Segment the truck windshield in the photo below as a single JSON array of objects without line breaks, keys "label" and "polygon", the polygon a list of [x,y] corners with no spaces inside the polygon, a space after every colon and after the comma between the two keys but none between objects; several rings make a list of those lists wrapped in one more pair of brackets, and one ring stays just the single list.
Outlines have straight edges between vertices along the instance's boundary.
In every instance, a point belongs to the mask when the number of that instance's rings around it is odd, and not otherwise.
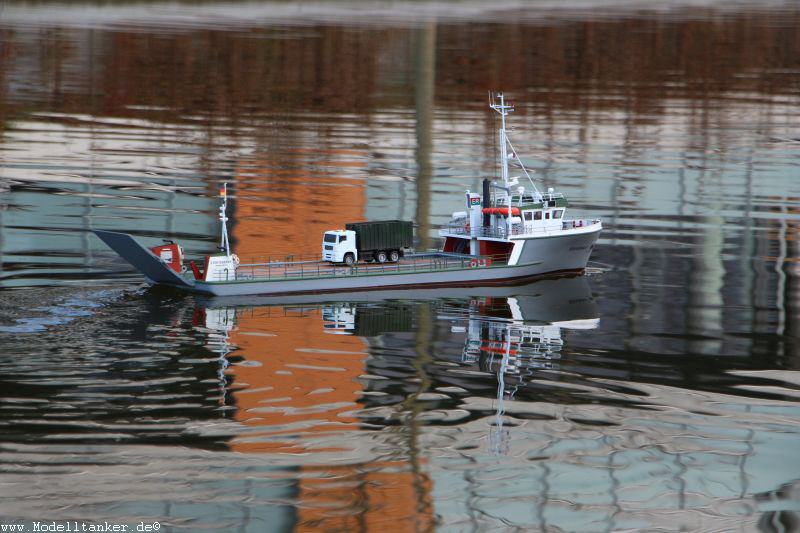
[{"label": "truck windshield", "polygon": [[337,236],[332,234],[325,234],[324,237],[324,242],[331,243],[335,243],[337,240]]}]

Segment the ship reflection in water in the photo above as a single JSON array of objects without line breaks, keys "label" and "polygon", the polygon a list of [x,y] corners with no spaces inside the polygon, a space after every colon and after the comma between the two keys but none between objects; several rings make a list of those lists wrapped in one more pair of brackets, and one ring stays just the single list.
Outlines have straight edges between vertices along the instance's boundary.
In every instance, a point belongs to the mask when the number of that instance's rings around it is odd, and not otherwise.
[{"label": "ship reflection in water", "polygon": [[231,419],[227,432],[230,449],[269,458],[269,464],[298,470],[293,479],[297,513],[293,527],[301,531],[321,528],[355,529],[361,520],[376,526],[390,519],[400,531],[420,531],[441,523],[457,527],[513,527],[593,531],[645,527],[655,514],[666,521],[677,506],[686,511],[681,519],[698,528],[709,507],[719,501],[741,511],[743,523],[755,527],[771,520],[793,521],[795,515],[770,513],[769,508],[790,498],[800,467],[788,467],[792,432],[763,439],[763,426],[787,423],[798,416],[789,407],[779,414],[768,401],[683,389],[673,384],[644,383],[644,376],[658,373],[658,364],[631,365],[626,378],[619,375],[603,350],[592,348],[594,336],[602,335],[602,320],[585,275],[502,289],[439,290],[351,295],[348,301],[316,296],[200,300],[195,317],[217,341]]},{"label": "ship reflection in water", "polygon": [[[493,453],[503,453],[511,436],[504,425],[503,405],[541,369],[557,369],[565,340],[562,332],[590,329],[598,325],[598,311],[585,276],[504,288],[438,289],[334,295],[197,299],[193,323],[205,330],[220,356],[220,368],[227,376],[227,405],[233,409],[230,422],[204,426],[200,433],[228,433],[231,450],[269,457],[270,463],[301,469],[296,480],[299,531],[310,526],[356,531],[359,524],[392,520],[396,531],[422,531],[436,524],[436,450],[426,450],[425,441],[436,440],[439,430],[471,422],[480,424],[483,437],[495,442]],[[457,406],[470,397],[495,403],[494,412],[488,418],[482,409],[470,414]]]},{"label": "ship reflection in water", "polygon": [[[500,386],[498,399],[513,398],[514,392],[539,369],[557,369],[564,342],[562,331],[594,329],[599,323],[598,310],[585,275],[503,288],[457,288],[384,291],[323,295],[211,298],[198,297],[192,323],[209,331],[207,347],[219,353],[221,384],[226,372],[233,374],[233,390],[251,396],[251,388],[272,391],[281,387],[282,376],[294,375],[287,399],[308,395],[302,383],[320,383],[329,363],[348,372],[330,391],[341,402],[343,390],[349,390],[366,407],[400,402],[422,392],[416,384],[420,360],[433,365],[446,362],[477,373],[487,379],[496,377]],[[441,375],[442,384],[471,388],[454,373]],[[248,401],[237,396],[233,404],[252,413]],[[401,395],[383,391],[384,386],[405,388]],[[237,386],[240,376],[247,385]],[[246,369],[258,369],[252,376]],[[235,362],[229,371],[229,358]],[[504,385],[508,378],[515,384]],[[257,406],[255,412],[267,411]]]}]

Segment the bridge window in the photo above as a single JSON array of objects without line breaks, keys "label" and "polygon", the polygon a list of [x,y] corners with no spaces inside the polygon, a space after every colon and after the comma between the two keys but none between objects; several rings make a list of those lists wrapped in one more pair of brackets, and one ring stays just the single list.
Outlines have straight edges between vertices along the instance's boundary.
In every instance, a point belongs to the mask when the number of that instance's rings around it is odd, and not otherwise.
[{"label": "bridge window", "polygon": [[525,211],[523,212],[524,216],[524,220],[527,221],[525,222],[532,221],[533,217],[533,212],[531,211]]},{"label": "bridge window", "polygon": [[542,220],[542,211],[535,211],[534,214],[534,220]]},{"label": "bridge window", "polygon": [[563,211],[564,210],[555,210],[553,213],[553,218],[555,219],[559,219],[562,217]]},{"label": "bridge window", "polygon": [[550,219],[550,212],[548,211],[546,212],[545,213],[545,219]]}]

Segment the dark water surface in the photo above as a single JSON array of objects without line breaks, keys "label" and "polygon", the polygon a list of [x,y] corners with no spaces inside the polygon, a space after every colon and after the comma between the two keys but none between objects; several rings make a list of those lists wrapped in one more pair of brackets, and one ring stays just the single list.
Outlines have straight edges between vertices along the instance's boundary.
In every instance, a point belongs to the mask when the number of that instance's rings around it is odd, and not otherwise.
[{"label": "dark water surface", "polygon": [[[800,531],[800,75],[800,8],[795,2],[679,3],[500,3],[495,11],[476,3],[65,2],[4,2],[0,7],[0,522],[160,523],[161,531]],[[175,237],[193,257],[213,250],[218,237],[216,186],[230,182],[232,238],[239,256],[318,253],[321,233],[350,221],[396,218],[416,221],[419,248],[438,245],[437,230],[461,204],[463,191],[495,173],[494,120],[485,105],[488,90],[503,90],[516,102],[511,141],[542,186],[555,186],[571,199],[571,216],[601,216],[605,227],[586,276],[501,288],[283,299],[208,300],[148,288],[89,231],[102,228],[129,232],[148,242]]]}]

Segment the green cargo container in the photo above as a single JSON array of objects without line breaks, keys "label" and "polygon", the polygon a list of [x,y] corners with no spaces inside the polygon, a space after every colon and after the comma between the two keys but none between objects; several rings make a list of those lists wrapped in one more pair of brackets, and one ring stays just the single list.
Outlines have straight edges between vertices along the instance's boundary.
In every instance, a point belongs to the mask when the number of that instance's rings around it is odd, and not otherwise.
[{"label": "green cargo container", "polygon": [[410,221],[391,220],[387,221],[376,221],[346,224],[346,229],[356,232],[356,247],[359,253],[372,252],[382,250],[399,250],[412,247],[413,241],[413,225]]}]

